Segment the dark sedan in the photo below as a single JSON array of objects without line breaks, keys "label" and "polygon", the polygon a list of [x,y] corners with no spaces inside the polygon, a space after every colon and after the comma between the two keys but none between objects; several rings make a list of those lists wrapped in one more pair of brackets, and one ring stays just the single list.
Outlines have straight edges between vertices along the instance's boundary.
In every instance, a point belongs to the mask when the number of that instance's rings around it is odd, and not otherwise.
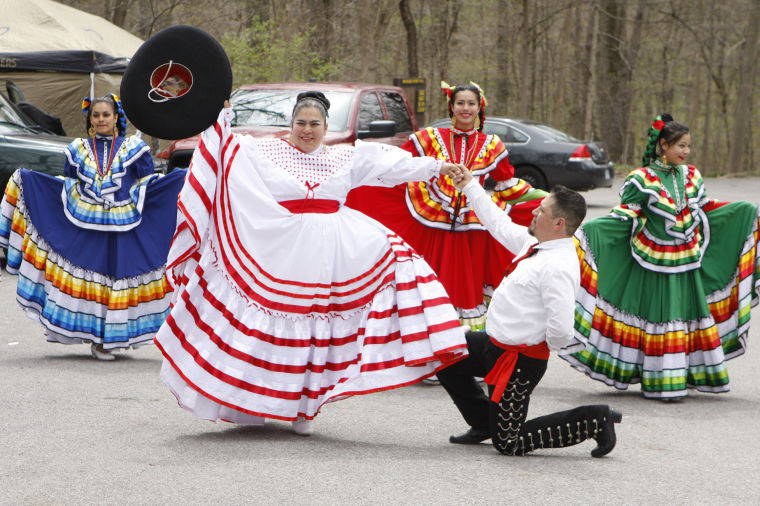
[{"label": "dark sedan", "polygon": [[65,157],[64,151],[67,145],[71,142],[71,138],[42,133],[10,103],[4,95],[0,92],[0,191],[4,191],[8,180],[17,168],[24,168],[56,176],[62,174]]},{"label": "dark sedan", "polygon": [[[486,117],[483,133],[497,134],[507,147],[511,164],[515,167],[516,176],[525,180],[535,187],[548,190],[552,185],[561,184],[576,190],[586,190],[598,187],[611,187],[614,175],[614,167],[602,143],[594,142],[584,142],[551,127],[534,121],[495,117]],[[438,127],[448,127],[452,124],[449,119],[435,121],[429,126]]]}]

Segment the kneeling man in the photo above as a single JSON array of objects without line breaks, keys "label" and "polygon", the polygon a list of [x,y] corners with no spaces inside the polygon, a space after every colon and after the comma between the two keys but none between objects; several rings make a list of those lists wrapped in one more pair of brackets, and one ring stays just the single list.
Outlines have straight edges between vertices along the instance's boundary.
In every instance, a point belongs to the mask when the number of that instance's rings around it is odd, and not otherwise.
[{"label": "kneeling man", "polygon": [[[557,350],[570,342],[573,334],[575,298],[580,279],[580,267],[572,236],[586,215],[586,203],[581,195],[563,186],[555,187],[534,212],[534,219],[528,228],[513,223],[507,215],[491,201],[490,197],[467,170],[463,169],[454,178],[454,182],[464,193],[481,222],[497,240],[517,256],[494,293],[487,313],[485,332],[468,332],[469,357],[439,372],[438,378],[471,428],[466,433],[449,437],[451,443],[477,444],[489,438],[500,453],[520,456],[537,449],[573,446],[587,439],[596,439],[597,446],[590,452],[593,457],[602,457],[614,448],[616,441],[614,423],[621,422],[622,414],[606,405],[588,405],[527,420],[530,395],[545,373],[550,349]],[[474,378],[483,376],[489,385],[490,400]]]}]

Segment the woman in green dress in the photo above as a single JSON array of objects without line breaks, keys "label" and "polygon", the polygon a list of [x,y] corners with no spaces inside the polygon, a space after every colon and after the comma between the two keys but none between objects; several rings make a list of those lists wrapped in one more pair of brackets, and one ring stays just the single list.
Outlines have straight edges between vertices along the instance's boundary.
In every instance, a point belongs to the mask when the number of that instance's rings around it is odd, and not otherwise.
[{"label": "woman in green dress", "polygon": [[664,113],[652,125],[642,167],[634,170],[627,177],[620,192],[622,202],[606,216],[592,220],[578,229],[575,239],[581,263],[581,286],[576,302],[575,338],[562,352],[563,358],[591,377],[619,389],[627,389],[630,384],[640,383],[644,397],[676,401],[686,396],[688,388],[717,393],[730,390],[726,361],[743,353],[746,349],[751,307],[757,304],[760,287],[759,215],[757,206],[747,202],[722,203],[708,199],[701,175],[695,167],[685,163],[691,144],[689,129]]}]

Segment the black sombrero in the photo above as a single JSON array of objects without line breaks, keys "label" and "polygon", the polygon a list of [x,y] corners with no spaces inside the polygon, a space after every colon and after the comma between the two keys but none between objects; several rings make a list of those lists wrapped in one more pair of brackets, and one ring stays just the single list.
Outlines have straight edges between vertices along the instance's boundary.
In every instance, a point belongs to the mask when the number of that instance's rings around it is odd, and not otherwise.
[{"label": "black sombrero", "polygon": [[137,129],[151,136],[163,139],[181,139],[200,133],[214,122],[226,99],[231,95],[232,73],[229,61],[223,47],[209,34],[195,27],[179,25],[164,29],[144,42],[131,59],[123,76],[120,89],[121,98],[126,116]]}]

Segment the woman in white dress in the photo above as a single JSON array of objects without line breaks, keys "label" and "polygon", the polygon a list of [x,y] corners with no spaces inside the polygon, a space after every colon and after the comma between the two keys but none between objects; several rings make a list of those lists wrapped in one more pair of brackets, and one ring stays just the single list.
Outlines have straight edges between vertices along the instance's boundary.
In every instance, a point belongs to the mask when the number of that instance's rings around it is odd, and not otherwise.
[{"label": "woman in white dress", "polygon": [[295,433],[306,435],[312,433],[312,421],[325,403],[353,396],[414,384],[467,355],[463,329],[442,285],[425,261],[395,233],[363,214],[342,205],[349,190],[360,185],[393,186],[406,181],[427,180],[458,173],[461,167],[427,157],[414,158],[406,151],[382,144],[357,141],[356,146],[324,146],[329,102],[320,92],[300,93],[294,109],[290,139],[259,139],[233,134],[230,129],[231,110],[228,102],[215,124],[203,132],[179,201],[178,225],[168,259],[167,276],[175,291],[172,311],[154,340],[164,355],[162,377],[182,406],[201,418],[259,425],[266,418],[292,421]]}]

